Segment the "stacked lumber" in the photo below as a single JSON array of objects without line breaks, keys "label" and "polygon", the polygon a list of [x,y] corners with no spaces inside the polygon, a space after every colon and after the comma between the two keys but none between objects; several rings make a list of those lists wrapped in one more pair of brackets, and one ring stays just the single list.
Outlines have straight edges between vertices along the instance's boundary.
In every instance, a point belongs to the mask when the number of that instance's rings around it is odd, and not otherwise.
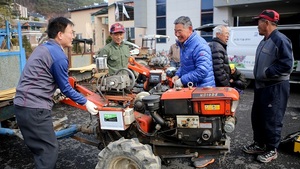
[{"label": "stacked lumber", "polygon": [[10,100],[14,98],[16,92],[16,88],[9,88],[11,89],[1,90],[0,91],[0,101]]}]

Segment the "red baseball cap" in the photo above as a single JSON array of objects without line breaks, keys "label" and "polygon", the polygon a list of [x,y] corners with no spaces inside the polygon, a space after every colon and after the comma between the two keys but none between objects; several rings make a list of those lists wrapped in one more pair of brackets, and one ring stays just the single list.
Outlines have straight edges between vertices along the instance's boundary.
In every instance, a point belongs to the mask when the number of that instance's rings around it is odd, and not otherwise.
[{"label": "red baseball cap", "polygon": [[275,10],[271,10],[267,9],[268,10],[261,11],[263,12],[259,15],[253,18],[253,19],[257,20],[263,18],[272,22],[273,22],[277,23],[279,20],[279,15]]},{"label": "red baseball cap", "polygon": [[125,31],[124,26],[123,25],[119,23],[116,23],[112,25],[110,29],[110,33],[114,34],[115,33],[121,32],[124,33]]}]

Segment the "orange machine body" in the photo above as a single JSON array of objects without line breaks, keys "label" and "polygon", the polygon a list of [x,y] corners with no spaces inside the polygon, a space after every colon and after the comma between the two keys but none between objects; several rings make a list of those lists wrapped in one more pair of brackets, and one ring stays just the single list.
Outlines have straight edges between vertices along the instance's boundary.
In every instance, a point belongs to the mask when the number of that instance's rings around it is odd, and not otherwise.
[{"label": "orange machine body", "polygon": [[[171,89],[162,94],[161,99],[164,104],[165,111],[170,111],[170,109],[174,109],[174,111],[179,111],[180,108],[182,108],[178,114],[191,114],[214,115],[231,115],[235,114],[231,110],[232,101],[239,101],[239,93],[235,89],[228,87],[211,87],[197,88],[193,87],[191,88],[184,88],[180,90]],[[176,107],[178,108],[171,108]]]},{"label": "orange machine body", "polygon": [[[118,111],[122,112],[124,108],[118,107],[110,106],[112,102],[113,103],[121,101],[122,102],[128,102],[133,100],[135,96],[135,94],[131,94],[127,96],[119,96],[107,95],[105,96],[106,98],[101,97],[100,95],[94,92],[93,92],[81,85],[76,83],[76,79],[73,77],[69,77],[69,82],[74,89],[82,94],[89,100],[93,102],[97,106],[99,111]],[[150,131],[150,127],[152,123],[152,118],[149,116],[143,114],[136,111],[134,111],[134,115],[136,120],[139,124],[142,130],[146,133]],[[83,105],[81,105],[68,98],[65,99],[61,101],[61,102],[74,107],[87,111],[86,107]]]}]

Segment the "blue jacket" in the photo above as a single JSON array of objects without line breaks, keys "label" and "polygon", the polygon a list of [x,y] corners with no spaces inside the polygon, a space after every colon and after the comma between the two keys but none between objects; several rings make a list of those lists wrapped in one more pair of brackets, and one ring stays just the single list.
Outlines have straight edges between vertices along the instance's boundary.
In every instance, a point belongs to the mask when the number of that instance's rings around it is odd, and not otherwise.
[{"label": "blue jacket", "polygon": [[87,99],[81,94],[72,88],[68,80],[68,59],[66,55],[60,45],[52,39],[46,43],[37,47],[33,52],[29,58],[20,77],[20,79],[16,89],[16,94],[14,100],[14,104],[19,106],[31,108],[39,108],[51,110],[53,105],[52,96],[58,86],[62,93],[77,103],[82,105],[86,103]]},{"label": "blue jacket", "polygon": [[195,32],[193,32],[189,38],[182,44],[178,42],[177,42],[180,47],[180,63],[181,65],[179,69],[177,70],[176,75],[181,78],[181,83],[186,87],[188,82],[193,82],[194,86],[201,87],[210,86],[214,87],[215,86],[215,82],[213,70],[212,61],[211,50],[206,41]]}]

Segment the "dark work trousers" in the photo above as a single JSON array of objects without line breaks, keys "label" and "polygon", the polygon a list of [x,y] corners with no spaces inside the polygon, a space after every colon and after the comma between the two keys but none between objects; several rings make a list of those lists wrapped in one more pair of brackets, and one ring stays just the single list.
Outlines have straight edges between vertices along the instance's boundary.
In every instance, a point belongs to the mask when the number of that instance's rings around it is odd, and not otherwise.
[{"label": "dark work trousers", "polygon": [[29,108],[17,106],[15,104],[15,113],[18,125],[24,138],[24,142],[30,149],[34,156],[35,165],[36,169],[51,169],[55,168],[58,155],[58,142],[54,132],[52,119],[50,110],[43,109]]},{"label": "dark work trousers", "polygon": [[287,105],[288,99],[290,92],[290,86],[289,81],[282,81],[284,82],[277,83],[273,85],[258,89],[254,89],[254,100],[252,108],[251,117],[252,126],[253,132],[253,137],[254,141],[261,145],[266,145],[267,150],[277,149],[279,145],[281,138],[281,132],[283,125],[283,119]]}]

